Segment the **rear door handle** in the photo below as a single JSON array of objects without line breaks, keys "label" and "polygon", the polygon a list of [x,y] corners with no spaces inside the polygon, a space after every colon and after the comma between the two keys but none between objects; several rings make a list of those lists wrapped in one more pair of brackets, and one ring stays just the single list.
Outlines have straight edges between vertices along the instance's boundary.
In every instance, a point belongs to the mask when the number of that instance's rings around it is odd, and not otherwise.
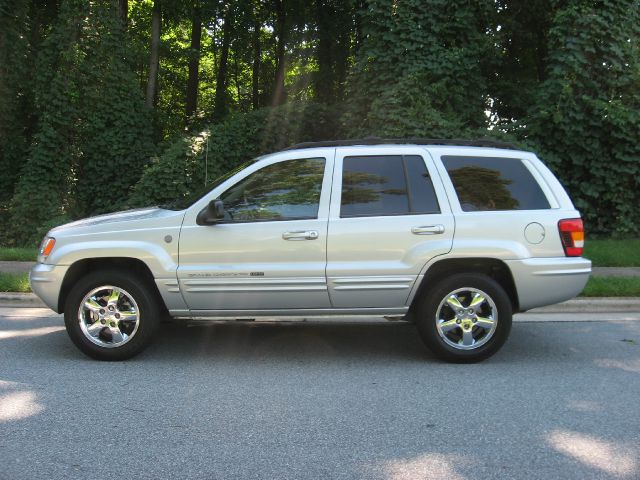
[{"label": "rear door handle", "polygon": [[307,240],[314,240],[318,238],[318,231],[298,231],[286,232],[282,234],[282,239],[292,241]]},{"label": "rear door handle", "polygon": [[411,233],[418,235],[428,235],[443,234],[445,231],[445,227],[441,223],[436,225],[418,226],[411,229]]}]

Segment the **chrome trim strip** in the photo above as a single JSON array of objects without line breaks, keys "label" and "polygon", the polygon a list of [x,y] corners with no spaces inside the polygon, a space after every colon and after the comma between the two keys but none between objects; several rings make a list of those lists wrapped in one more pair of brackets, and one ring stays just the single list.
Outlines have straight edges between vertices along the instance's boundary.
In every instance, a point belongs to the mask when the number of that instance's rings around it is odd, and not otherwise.
[{"label": "chrome trim strip", "polygon": [[164,282],[164,283],[167,288],[167,291],[173,293],[178,293],[180,292],[179,285],[177,280],[168,280]]},{"label": "chrome trim strip", "polygon": [[370,290],[402,290],[410,288],[410,285],[384,284],[377,284],[375,285],[366,285],[344,286],[337,286],[333,287],[333,290],[338,291],[347,291]]},{"label": "chrome trim strip", "polygon": [[384,308],[335,308],[313,309],[284,309],[262,310],[194,310],[190,311],[186,310],[176,309],[169,310],[170,315],[174,317],[212,317],[214,316],[226,318],[241,318],[261,316],[299,316],[348,315],[405,315],[410,307],[402,306],[404,307]]},{"label": "chrome trim strip", "polygon": [[590,267],[585,269],[581,269],[561,270],[550,270],[533,272],[533,275],[547,276],[560,275],[577,275],[590,274],[592,271]]},{"label": "chrome trim strip", "polygon": [[182,279],[182,282],[187,285],[201,286],[199,285],[213,286],[220,285],[224,286],[229,285],[247,285],[251,286],[260,285],[284,285],[291,284],[295,285],[304,284],[311,284],[309,285],[319,284],[326,285],[326,281],[323,277],[315,278],[269,278],[254,277],[241,279],[233,278],[224,278],[218,279],[214,278],[196,279]]},{"label": "chrome trim strip", "polygon": [[262,285],[248,285],[244,287],[240,286],[237,287],[233,286],[205,286],[191,287],[186,287],[185,292],[198,293],[214,292],[221,293],[228,292],[239,293],[248,292],[246,293],[265,292],[286,292],[309,291],[327,291],[327,285],[317,286],[276,286],[266,287]]},{"label": "chrome trim strip", "polygon": [[415,277],[399,277],[381,276],[376,277],[351,277],[329,278],[330,281],[335,284],[360,283],[369,283],[382,282],[386,283],[405,282],[413,282],[415,279]]},{"label": "chrome trim strip", "polygon": [[185,279],[182,280],[184,291],[194,293],[209,293],[213,292],[220,293],[228,292],[239,293],[274,292],[306,292],[327,291],[328,288],[324,277],[308,278],[262,278],[259,277],[255,278],[227,278]]},{"label": "chrome trim strip", "polygon": [[30,273],[30,277],[29,277],[31,282],[36,282],[47,283],[52,282],[56,279],[50,277],[38,276],[32,273]]},{"label": "chrome trim strip", "polygon": [[361,276],[357,277],[351,277],[329,278],[329,282],[333,291],[361,291],[384,290],[401,290],[410,289],[415,280],[415,277],[401,276],[376,276],[366,277]]}]

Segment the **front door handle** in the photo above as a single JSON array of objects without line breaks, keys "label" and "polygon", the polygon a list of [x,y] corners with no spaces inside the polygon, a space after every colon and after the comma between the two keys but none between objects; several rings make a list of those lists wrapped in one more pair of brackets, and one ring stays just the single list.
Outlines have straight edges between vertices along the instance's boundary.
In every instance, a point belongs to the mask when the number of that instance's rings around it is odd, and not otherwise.
[{"label": "front door handle", "polygon": [[314,240],[318,238],[318,232],[312,230],[310,231],[298,231],[286,232],[281,235],[284,240],[296,241],[303,240]]},{"label": "front door handle", "polygon": [[445,227],[441,223],[436,225],[431,225],[414,227],[410,230],[413,234],[422,235],[428,235],[443,234],[445,231]]}]

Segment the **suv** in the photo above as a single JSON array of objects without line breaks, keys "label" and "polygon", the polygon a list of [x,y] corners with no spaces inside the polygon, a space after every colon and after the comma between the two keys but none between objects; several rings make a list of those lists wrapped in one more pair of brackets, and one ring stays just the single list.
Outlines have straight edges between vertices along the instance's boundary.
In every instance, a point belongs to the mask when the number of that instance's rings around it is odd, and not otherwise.
[{"label": "suv", "polygon": [[415,323],[424,342],[439,358],[456,362],[473,362],[489,357],[503,345],[510,331],[513,313],[570,299],[582,291],[591,271],[591,262],[581,257],[584,238],[583,224],[564,188],[535,154],[487,141],[369,140],[302,144],[259,158],[214,183],[203,196],[191,201],[88,218],[52,229],[45,238],[30,278],[33,291],[53,310],[64,313],[68,335],[82,352],[97,359],[118,360],[134,356],[148,344],[162,319],[169,317],[182,320],[226,317],[338,315],[401,316]]}]

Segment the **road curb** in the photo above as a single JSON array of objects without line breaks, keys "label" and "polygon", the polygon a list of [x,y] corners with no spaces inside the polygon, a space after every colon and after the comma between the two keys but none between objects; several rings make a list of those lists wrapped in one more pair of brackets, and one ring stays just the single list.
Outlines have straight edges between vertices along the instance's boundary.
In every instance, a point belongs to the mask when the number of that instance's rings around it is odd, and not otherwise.
[{"label": "road curb", "polygon": [[576,298],[559,304],[542,307],[530,310],[529,313],[611,313],[640,312],[640,297],[584,297],[582,298]]},{"label": "road curb", "polygon": [[40,307],[47,308],[45,304],[33,293],[6,292],[2,292],[0,295],[0,307],[30,307],[28,308]]},{"label": "road curb", "polygon": [[[528,312],[532,313],[597,313],[640,312],[640,297],[592,297],[590,298],[577,298],[559,304],[533,309]],[[0,293],[0,307],[42,307],[46,308],[46,306],[34,293],[21,293],[12,292],[8,293]]]}]

